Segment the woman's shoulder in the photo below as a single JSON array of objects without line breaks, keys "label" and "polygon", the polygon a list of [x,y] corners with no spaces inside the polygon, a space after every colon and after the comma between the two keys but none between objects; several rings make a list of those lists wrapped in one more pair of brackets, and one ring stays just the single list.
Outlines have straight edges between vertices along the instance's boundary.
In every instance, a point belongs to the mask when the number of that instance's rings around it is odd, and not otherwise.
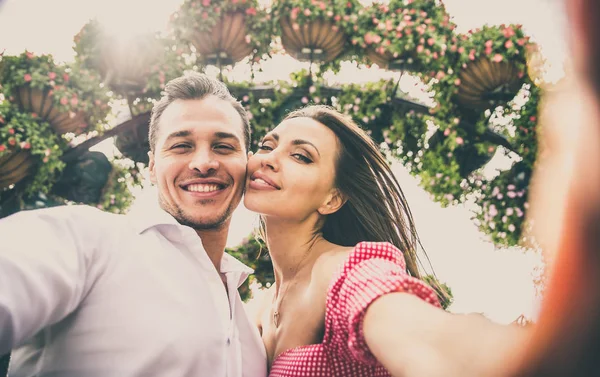
[{"label": "woman's shoulder", "polygon": [[405,262],[402,252],[396,247],[390,243],[386,242],[362,242],[350,247],[334,245],[317,259],[313,268],[313,281],[318,282],[319,286],[323,286],[328,287],[334,277],[344,270],[350,269],[364,261],[376,258],[387,260],[399,264],[405,269]]}]

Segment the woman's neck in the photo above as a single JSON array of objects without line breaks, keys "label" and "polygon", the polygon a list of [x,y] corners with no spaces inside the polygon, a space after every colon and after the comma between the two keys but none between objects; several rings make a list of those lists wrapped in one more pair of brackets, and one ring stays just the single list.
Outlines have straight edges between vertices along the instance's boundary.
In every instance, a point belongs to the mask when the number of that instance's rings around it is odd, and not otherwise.
[{"label": "woman's neck", "polygon": [[267,240],[267,244],[273,265],[276,282],[279,288],[282,284],[294,279],[300,271],[313,264],[322,247],[319,246],[326,242],[323,238],[321,233],[315,234],[314,230],[315,224],[311,222],[305,222],[301,223],[295,222],[281,221],[281,219],[272,219],[266,218]]}]

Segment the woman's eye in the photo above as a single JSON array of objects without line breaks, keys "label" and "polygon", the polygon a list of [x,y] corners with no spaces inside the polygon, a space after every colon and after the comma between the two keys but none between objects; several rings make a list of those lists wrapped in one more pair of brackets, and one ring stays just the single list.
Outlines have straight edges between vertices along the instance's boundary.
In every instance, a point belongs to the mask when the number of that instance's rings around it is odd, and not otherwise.
[{"label": "woman's eye", "polygon": [[267,145],[264,143],[260,143],[258,146],[259,151],[260,150],[271,151],[274,149],[271,146]]},{"label": "woman's eye", "polygon": [[309,158],[299,153],[296,153],[292,155],[296,159],[308,164],[314,162]]}]

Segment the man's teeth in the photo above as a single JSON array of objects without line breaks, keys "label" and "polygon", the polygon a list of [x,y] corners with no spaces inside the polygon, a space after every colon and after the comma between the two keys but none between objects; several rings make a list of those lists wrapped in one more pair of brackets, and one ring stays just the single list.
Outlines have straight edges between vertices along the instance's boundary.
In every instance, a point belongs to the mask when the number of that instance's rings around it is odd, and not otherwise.
[{"label": "man's teeth", "polygon": [[195,184],[187,186],[187,190],[189,191],[196,192],[211,192],[216,191],[219,189],[219,185],[215,184]]}]

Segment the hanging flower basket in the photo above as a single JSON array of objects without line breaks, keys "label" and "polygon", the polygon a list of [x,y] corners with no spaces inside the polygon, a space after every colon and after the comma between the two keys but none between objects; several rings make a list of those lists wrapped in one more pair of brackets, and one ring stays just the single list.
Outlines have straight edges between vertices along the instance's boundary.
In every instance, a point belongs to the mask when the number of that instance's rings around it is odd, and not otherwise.
[{"label": "hanging flower basket", "polygon": [[26,194],[34,194],[39,192],[47,193],[58,176],[64,165],[60,158],[66,146],[66,141],[58,136],[52,129],[50,125],[46,122],[28,112],[21,111],[19,107],[7,101],[2,101],[0,105],[0,190],[27,179],[26,185],[22,188]]},{"label": "hanging flower basket", "polygon": [[16,102],[22,110],[37,114],[43,120],[47,121],[56,133],[60,135],[70,132],[77,134],[84,133],[88,125],[86,121],[86,117],[83,111],[76,112],[68,111],[60,111],[56,105],[53,97],[49,94],[49,90],[34,89],[29,86],[18,87],[18,94],[14,98]]},{"label": "hanging flower basket", "polygon": [[219,66],[228,65],[233,65],[246,57],[251,56],[251,62],[257,62],[269,53],[269,47],[272,37],[272,27],[271,16],[264,10],[260,8],[256,0],[186,0],[178,11],[171,17],[171,24],[176,36],[190,43],[195,48],[199,60],[206,64],[211,64]]},{"label": "hanging flower basket", "polygon": [[282,44],[288,54],[301,61],[307,61],[327,63],[333,60],[343,52],[346,45],[347,36],[343,31],[339,30],[333,22],[324,20],[317,20],[305,23],[301,25],[292,21],[289,17],[281,17],[280,22]]},{"label": "hanging flower basket", "polygon": [[115,145],[124,156],[134,161],[147,165],[149,161],[148,152],[150,149],[148,137],[150,116],[152,114],[150,112],[142,114],[135,118],[136,124],[131,128],[119,134],[115,139]]},{"label": "hanging flower basket", "polygon": [[463,106],[472,109],[483,111],[487,109],[496,107],[507,103],[514,98],[522,86],[523,82],[520,75],[520,71],[515,64],[507,61],[492,61],[487,58],[481,58],[469,64],[461,72],[459,77],[461,84],[458,89],[457,98],[458,103]]},{"label": "hanging flower basket", "polygon": [[4,189],[19,182],[35,171],[35,159],[29,151],[25,150],[13,150],[0,156],[0,189]]},{"label": "hanging flower basket", "polygon": [[445,55],[455,27],[445,9],[443,3],[435,1],[421,1],[407,2],[400,0],[393,0],[386,4],[376,3],[359,10],[357,23],[353,27],[351,44],[357,47],[357,56],[366,55],[368,63],[376,63],[379,67],[394,70],[420,71],[424,66],[435,71],[441,65],[440,61]]},{"label": "hanging flower basket", "polygon": [[26,52],[18,56],[2,56],[0,60],[0,78],[5,96],[12,102],[16,103],[22,111],[30,112],[34,118],[48,122],[58,135],[70,132],[80,134],[95,128],[104,120],[109,111],[108,102],[109,98],[105,89],[101,87],[98,76],[78,66],[71,67],[55,64],[50,55],[35,56],[31,53]]},{"label": "hanging flower basket", "polygon": [[195,30],[189,38],[204,62],[208,64],[221,65],[232,65],[241,60],[252,53],[253,48],[246,37],[248,33],[246,25],[245,14],[241,12],[223,13],[211,31],[206,32]]}]

